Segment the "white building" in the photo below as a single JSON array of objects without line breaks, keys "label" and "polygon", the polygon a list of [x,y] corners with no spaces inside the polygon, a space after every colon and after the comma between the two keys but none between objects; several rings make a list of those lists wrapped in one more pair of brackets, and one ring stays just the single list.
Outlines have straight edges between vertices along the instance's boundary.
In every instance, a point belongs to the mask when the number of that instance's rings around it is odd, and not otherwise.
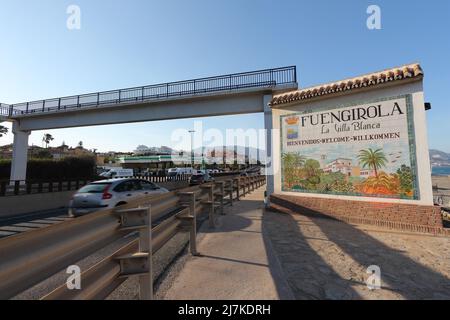
[{"label": "white building", "polygon": [[339,158],[335,160],[326,165],[323,171],[329,173],[335,173],[339,172],[345,175],[350,176],[352,173],[352,159]]}]

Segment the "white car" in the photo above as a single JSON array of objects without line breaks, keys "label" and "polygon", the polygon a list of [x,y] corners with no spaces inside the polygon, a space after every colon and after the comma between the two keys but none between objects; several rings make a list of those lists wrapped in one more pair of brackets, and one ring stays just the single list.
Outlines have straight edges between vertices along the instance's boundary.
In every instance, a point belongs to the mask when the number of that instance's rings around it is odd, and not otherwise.
[{"label": "white car", "polygon": [[137,179],[130,179],[122,178],[120,179],[113,179],[97,181],[89,184],[83,187],[74,194],[69,204],[69,216],[74,217],[86,214],[103,209],[111,208],[126,204],[130,201],[142,197],[161,194],[169,192],[168,190],[148,181]]},{"label": "white car", "polygon": [[115,178],[121,178],[132,177],[134,176],[134,172],[133,169],[114,168],[110,168],[110,169],[100,174],[99,176],[110,179]]},{"label": "white car", "polygon": [[167,175],[170,177],[173,177],[183,175],[191,175],[193,174],[195,170],[192,168],[172,168],[168,169]]}]

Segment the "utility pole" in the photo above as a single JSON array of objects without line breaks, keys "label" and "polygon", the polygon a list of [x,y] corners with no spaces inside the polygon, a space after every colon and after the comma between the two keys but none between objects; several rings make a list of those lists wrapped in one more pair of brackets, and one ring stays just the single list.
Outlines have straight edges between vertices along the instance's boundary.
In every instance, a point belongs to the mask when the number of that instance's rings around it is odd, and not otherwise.
[{"label": "utility pole", "polygon": [[194,168],[194,136],[195,130],[190,130],[189,132],[191,135],[191,167]]},{"label": "utility pole", "polygon": [[205,170],[205,147],[203,146],[203,142],[202,144],[202,165],[201,169],[204,170]]},{"label": "utility pole", "polygon": [[222,149],[222,159],[223,169],[225,172],[226,168],[226,164],[227,166],[226,159],[226,146],[223,146]]}]

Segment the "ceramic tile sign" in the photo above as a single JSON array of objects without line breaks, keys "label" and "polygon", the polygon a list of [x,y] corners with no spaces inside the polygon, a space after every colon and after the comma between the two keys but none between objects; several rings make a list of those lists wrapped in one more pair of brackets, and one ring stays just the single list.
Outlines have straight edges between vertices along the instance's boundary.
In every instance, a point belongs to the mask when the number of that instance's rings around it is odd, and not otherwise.
[{"label": "ceramic tile sign", "polygon": [[281,163],[282,191],[293,192],[405,199],[418,199],[418,191],[416,187],[416,171],[413,119],[410,95],[396,98],[351,106],[340,107],[334,106],[281,116]]}]

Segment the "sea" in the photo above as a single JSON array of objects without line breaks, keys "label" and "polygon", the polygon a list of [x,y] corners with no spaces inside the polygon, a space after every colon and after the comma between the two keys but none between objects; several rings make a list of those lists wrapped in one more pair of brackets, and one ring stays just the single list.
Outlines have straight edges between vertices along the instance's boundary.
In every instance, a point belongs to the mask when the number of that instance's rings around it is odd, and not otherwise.
[{"label": "sea", "polygon": [[450,167],[432,167],[432,175],[439,176],[450,176]]}]

